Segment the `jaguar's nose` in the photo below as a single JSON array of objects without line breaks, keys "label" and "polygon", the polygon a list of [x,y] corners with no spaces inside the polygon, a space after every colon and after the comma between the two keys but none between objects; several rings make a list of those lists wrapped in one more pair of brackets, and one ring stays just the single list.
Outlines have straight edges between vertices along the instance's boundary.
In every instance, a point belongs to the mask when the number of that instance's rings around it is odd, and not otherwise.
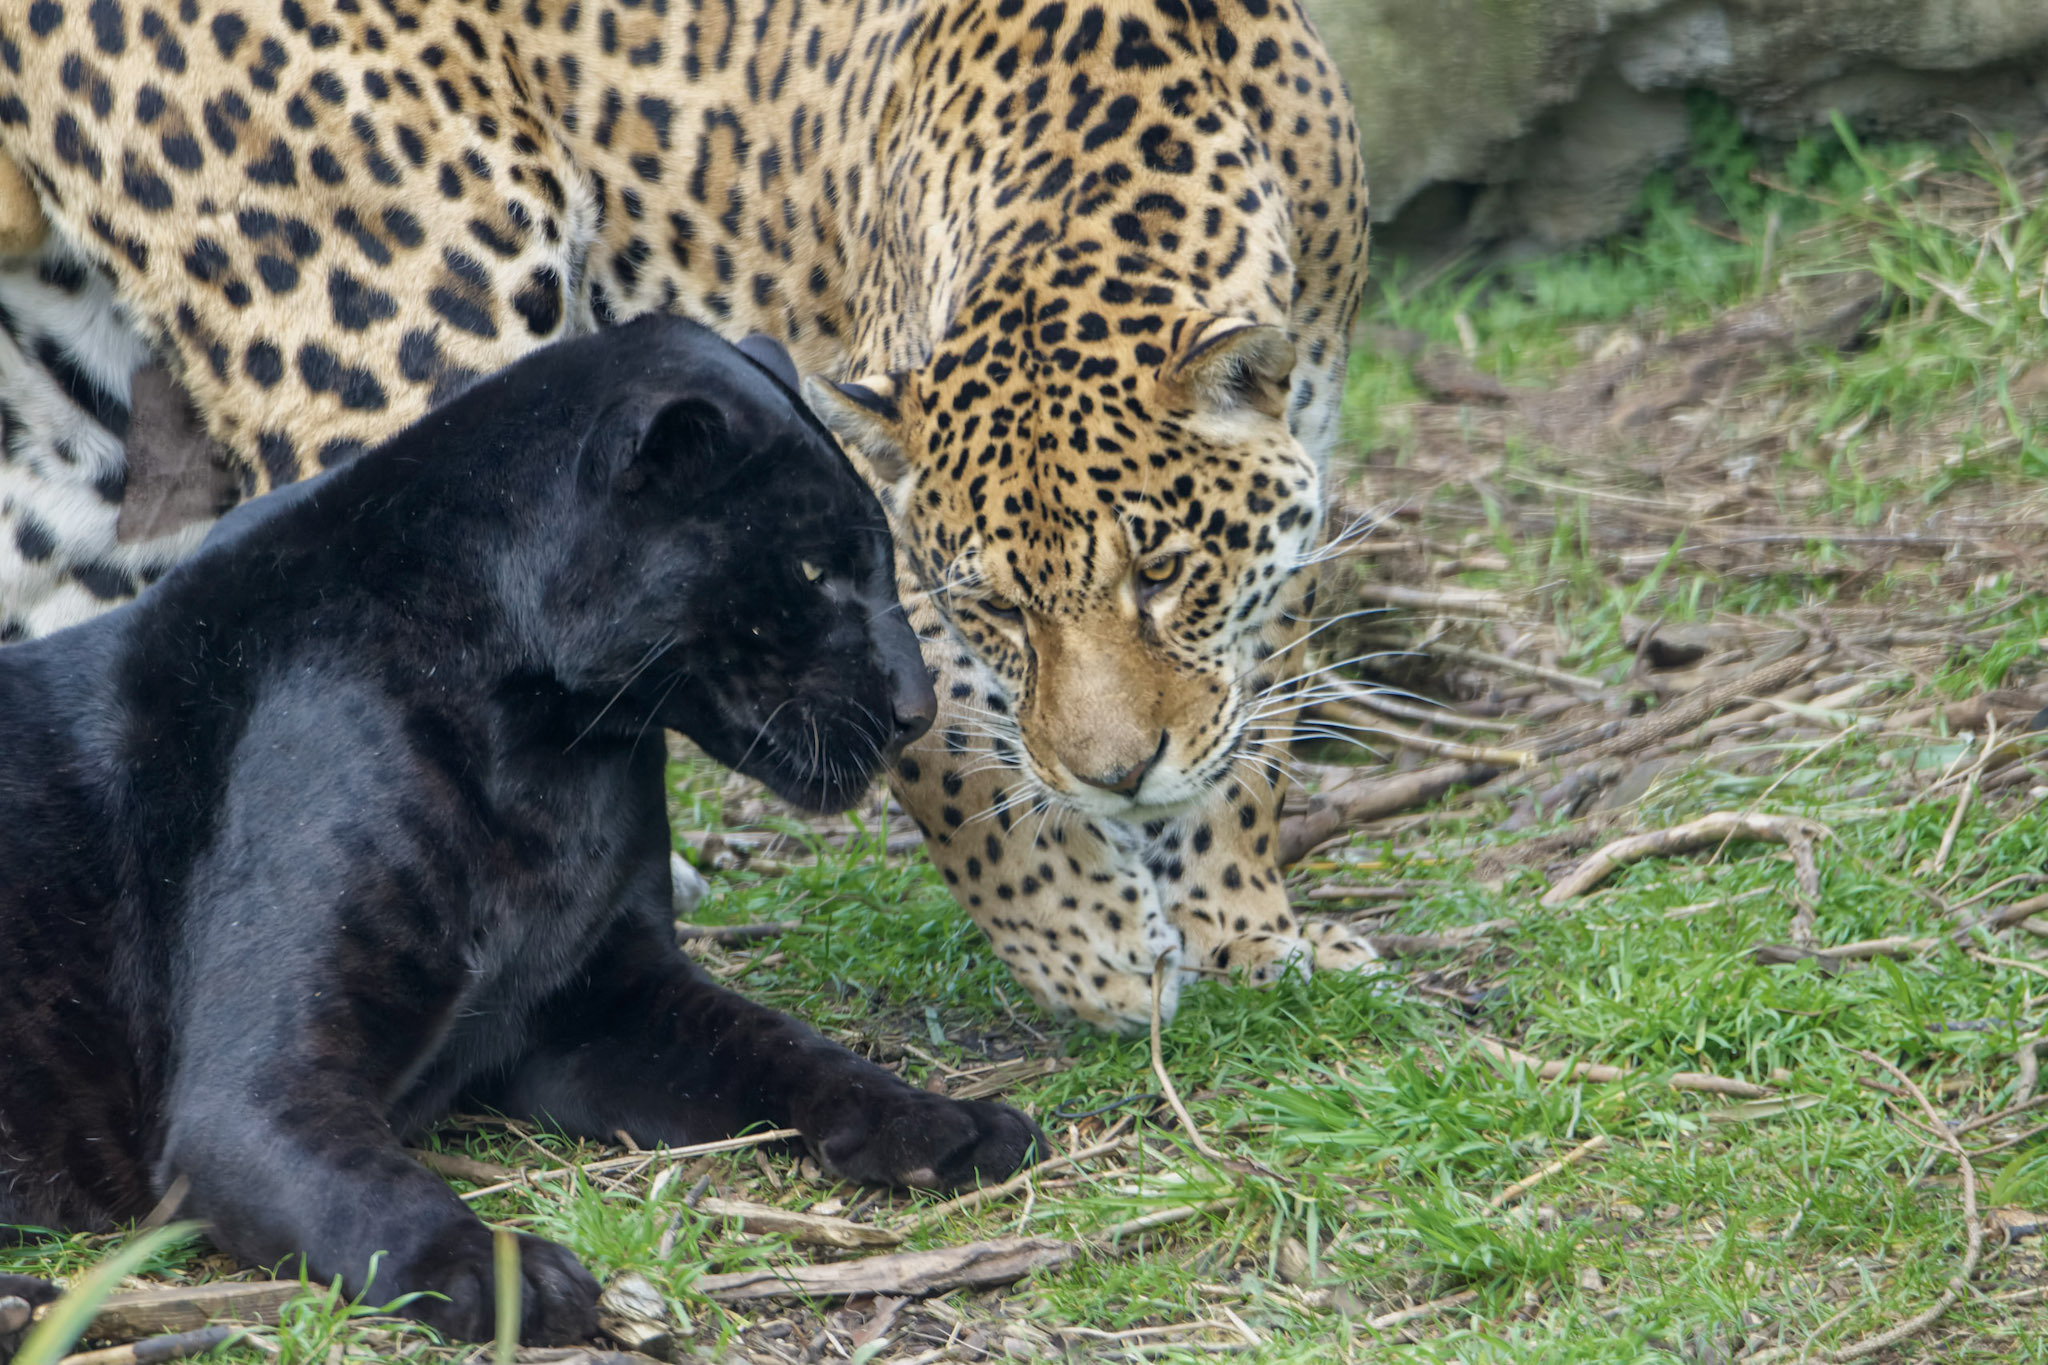
[{"label": "jaguar's nose", "polygon": [[1144,779],[1165,753],[1169,740],[1168,732],[1161,730],[1157,747],[1151,756],[1137,763],[1116,771],[1096,774],[1076,773],[1079,780],[1097,788],[1111,792],[1129,799],[1135,799]]}]

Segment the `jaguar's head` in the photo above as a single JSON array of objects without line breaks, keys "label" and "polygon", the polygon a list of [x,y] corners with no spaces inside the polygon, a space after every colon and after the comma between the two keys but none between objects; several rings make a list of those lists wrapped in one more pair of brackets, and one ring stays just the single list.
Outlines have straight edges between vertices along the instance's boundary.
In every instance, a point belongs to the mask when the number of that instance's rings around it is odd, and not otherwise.
[{"label": "jaguar's head", "polygon": [[1000,695],[953,698],[1058,803],[1094,815],[1137,820],[1168,814],[1201,798],[1245,758],[1246,738],[1260,723],[1262,637],[1291,600],[1287,589],[1321,531],[1319,467],[1291,433],[1287,418],[1295,346],[1282,328],[1175,304],[1171,290],[1134,294],[1113,308],[1095,296],[1042,300],[1022,285],[1006,295],[1002,283],[922,368],[835,384],[812,379],[805,390],[814,409],[876,472],[913,569],[970,651],[1000,680]]}]

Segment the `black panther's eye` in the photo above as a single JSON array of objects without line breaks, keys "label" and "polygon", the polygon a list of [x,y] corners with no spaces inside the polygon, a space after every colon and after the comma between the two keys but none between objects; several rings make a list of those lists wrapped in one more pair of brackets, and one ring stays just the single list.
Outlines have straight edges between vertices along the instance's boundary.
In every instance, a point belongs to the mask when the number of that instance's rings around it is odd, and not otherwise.
[{"label": "black panther's eye", "polygon": [[1157,557],[1142,564],[1137,571],[1138,589],[1141,600],[1171,585],[1180,577],[1187,557],[1185,553],[1176,553]]},{"label": "black panther's eye", "polygon": [[814,584],[820,582],[825,575],[825,570],[819,566],[808,561],[800,561],[800,569],[806,581]]}]

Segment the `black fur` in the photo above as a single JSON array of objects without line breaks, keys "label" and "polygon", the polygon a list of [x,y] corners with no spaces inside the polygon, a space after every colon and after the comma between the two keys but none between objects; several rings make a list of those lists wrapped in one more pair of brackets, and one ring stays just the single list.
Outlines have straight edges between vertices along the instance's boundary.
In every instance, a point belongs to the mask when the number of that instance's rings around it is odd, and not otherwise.
[{"label": "black fur", "polygon": [[[930,724],[932,688],[895,595],[882,509],[816,422],[761,366],[689,322],[650,319],[536,353],[365,457],[230,515],[199,554],[129,606],[65,633],[0,651],[0,1215],[0,1223],[94,1230],[145,1213],[180,1175],[218,1245],[261,1265],[295,1260],[360,1292],[377,1252],[376,1297],[433,1290],[413,1311],[458,1337],[488,1335],[492,1309],[490,1234],[441,1181],[406,1156],[402,1144],[459,1104],[487,1104],[579,1134],[675,1144],[723,1137],[756,1122],[797,1127],[826,1167],[857,1180],[947,1185],[1009,1174],[1044,1138],[1014,1109],[939,1099],[711,981],[677,949],[670,917],[663,726],[811,808],[837,808],[861,792],[882,753]],[[593,1330],[596,1285],[563,1248],[524,1238],[526,1340],[573,1341]]]}]

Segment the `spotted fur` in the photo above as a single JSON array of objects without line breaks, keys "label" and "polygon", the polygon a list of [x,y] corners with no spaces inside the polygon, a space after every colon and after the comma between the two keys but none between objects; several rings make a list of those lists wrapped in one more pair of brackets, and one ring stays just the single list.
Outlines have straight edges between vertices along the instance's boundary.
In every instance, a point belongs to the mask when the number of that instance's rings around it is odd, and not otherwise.
[{"label": "spotted fur", "polygon": [[[32,0],[0,8],[0,145],[27,173],[53,229],[38,255],[17,259],[0,290],[30,289],[78,258],[93,267],[56,311],[107,333],[73,346],[83,323],[0,314],[0,385],[34,466],[6,502],[0,607],[17,633],[58,623],[100,601],[62,597],[87,565],[118,565],[117,598],[188,545],[190,530],[123,546],[116,520],[125,380],[154,353],[175,368],[246,493],[260,492],[352,455],[543,340],[654,309],[781,337],[807,375],[810,401],[859,455],[896,516],[902,577],[948,710],[892,779],[949,884],[1026,987],[1044,1004],[1111,1028],[1144,1024],[1153,967],[1271,975],[1369,959],[1363,940],[1294,919],[1274,863],[1274,741],[1294,656],[1366,241],[1366,189],[1347,95],[1296,0]],[[30,526],[61,483],[74,518],[39,560]],[[55,386],[70,414],[21,411]],[[64,357],[92,384],[62,381]]]}]

